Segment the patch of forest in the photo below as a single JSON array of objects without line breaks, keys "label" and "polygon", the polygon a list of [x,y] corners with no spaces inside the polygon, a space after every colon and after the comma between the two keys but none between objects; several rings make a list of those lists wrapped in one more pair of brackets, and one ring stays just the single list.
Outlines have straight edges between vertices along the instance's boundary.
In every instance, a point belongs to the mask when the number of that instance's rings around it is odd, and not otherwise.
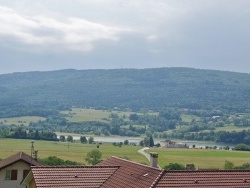
[{"label": "patch of forest", "polygon": [[[116,111],[110,111],[109,116],[108,111],[80,109],[77,109],[78,112],[84,111],[85,115],[89,112],[99,114],[99,117],[104,117],[105,121],[98,121],[94,119],[86,121],[79,121],[78,114],[73,111],[69,110],[68,113],[64,112],[57,115],[50,116],[42,120],[32,121],[26,126],[22,124],[8,124],[8,120],[0,121],[0,138],[20,138],[25,139],[27,138],[49,140],[54,140],[58,139],[54,132],[74,133],[85,135],[88,134],[100,136],[102,135],[109,136],[114,135],[139,137],[151,137],[165,139],[179,139],[205,141],[223,142],[229,144],[238,144],[242,143],[246,144],[250,144],[250,114],[238,114],[228,115],[218,111],[214,112],[203,112],[198,115],[197,111],[188,111],[168,109],[162,110],[158,113],[138,113],[132,112],[128,113]],[[236,130],[230,130],[233,126]],[[108,115],[107,117],[106,117],[100,113]],[[74,116],[78,118],[75,119]],[[68,120],[69,117],[71,121]]]}]

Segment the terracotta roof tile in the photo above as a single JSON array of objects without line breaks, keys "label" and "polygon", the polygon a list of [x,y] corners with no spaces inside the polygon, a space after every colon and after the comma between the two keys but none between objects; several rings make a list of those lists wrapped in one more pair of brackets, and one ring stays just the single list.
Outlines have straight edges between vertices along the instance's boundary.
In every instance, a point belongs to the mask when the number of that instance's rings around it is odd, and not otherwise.
[{"label": "terracotta roof tile", "polygon": [[28,164],[30,164],[32,161],[32,165],[35,166],[39,165],[40,166],[43,164],[39,162],[34,160],[31,160],[31,157],[25,153],[24,152],[20,152],[18,153],[13,155],[1,161],[0,162],[0,170],[19,161],[22,161]]},{"label": "terracotta roof tile", "polygon": [[161,170],[137,163],[129,161],[115,157],[112,157],[98,164],[100,166],[118,165],[120,168],[100,187],[105,188],[118,188],[116,187],[123,188],[135,188],[150,187],[162,171]]},{"label": "terracotta roof tile", "polygon": [[218,170],[208,171],[199,170],[197,171],[165,171],[164,173],[157,183],[154,187],[157,188],[165,187],[168,188],[168,187],[173,188],[177,187],[180,188],[197,187],[208,188],[239,188],[250,187],[250,171],[248,170],[234,170],[228,171],[222,170]]},{"label": "terracotta roof tile", "polygon": [[[47,166],[39,167],[32,167],[32,171],[28,175],[34,177],[37,188],[95,188],[99,187],[104,188],[172,188],[245,188],[250,188],[250,170],[232,170],[228,171],[224,170],[209,170],[187,171],[166,171],[144,165],[126,160],[115,157],[111,157],[95,166],[61,166],[51,167]],[[30,179],[26,177],[27,180]]]},{"label": "terracotta roof tile", "polygon": [[32,173],[36,183],[37,188],[52,188],[57,187],[64,188],[68,188],[72,187],[77,188],[96,188],[101,186],[119,167],[115,166],[104,167],[96,166],[71,166],[73,167],[65,166],[56,166],[54,167],[45,166],[41,167],[32,167]]}]

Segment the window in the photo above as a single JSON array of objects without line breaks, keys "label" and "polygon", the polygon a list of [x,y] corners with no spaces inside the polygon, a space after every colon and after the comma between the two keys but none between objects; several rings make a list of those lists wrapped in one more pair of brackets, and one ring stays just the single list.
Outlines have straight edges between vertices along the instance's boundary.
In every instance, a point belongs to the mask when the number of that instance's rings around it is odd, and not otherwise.
[{"label": "window", "polygon": [[29,172],[29,170],[23,170],[23,180]]},{"label": "window", "polygon": [[5,179],[6,180],[17,180],[17,170],[6,170]]},{"label": "window", "polygon": [[5,179],[6,180],[10,180],[11,178],[11,170],[6,170]]}]

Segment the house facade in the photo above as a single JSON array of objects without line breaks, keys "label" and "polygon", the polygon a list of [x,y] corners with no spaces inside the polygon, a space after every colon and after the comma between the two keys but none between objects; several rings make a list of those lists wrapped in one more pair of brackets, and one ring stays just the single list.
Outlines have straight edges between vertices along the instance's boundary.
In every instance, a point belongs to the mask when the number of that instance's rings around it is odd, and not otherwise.
[{"label": "house facade", "polygon": [[1,161],[0,162],[0,188],[20,188],[22,187],[20,184],[23,179],[28,173],[30,170],[30,166],[37,165],[42,165],[42,164],[33,159],[28,155],[22,152],[20,152],[7,158]]}]

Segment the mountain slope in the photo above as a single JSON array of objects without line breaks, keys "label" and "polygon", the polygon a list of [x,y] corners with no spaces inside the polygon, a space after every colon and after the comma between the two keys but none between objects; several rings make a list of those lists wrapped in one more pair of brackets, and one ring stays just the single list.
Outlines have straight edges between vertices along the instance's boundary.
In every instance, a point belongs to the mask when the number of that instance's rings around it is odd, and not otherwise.
[{"label": "mountain slope", "polygon": [[215,109],[226,110],[232,112],[243,112],[250,111],[250,75],[248,74],[207,70],[203,70],[187,68],[159,68],[155,69],[123,69],[101,70],[66,70],[46,72],[37,72],[17,73],[0,75],[0,107],[4,112],[8,109],[28,109],[37,107],[45,109],[61,109],[67,107],[76,106],[106,108],[120,107],[121,108],[131,108],[135,110],[142,109],[151,109],[156,110],[162,108],[171,107],[195,109]]}]

